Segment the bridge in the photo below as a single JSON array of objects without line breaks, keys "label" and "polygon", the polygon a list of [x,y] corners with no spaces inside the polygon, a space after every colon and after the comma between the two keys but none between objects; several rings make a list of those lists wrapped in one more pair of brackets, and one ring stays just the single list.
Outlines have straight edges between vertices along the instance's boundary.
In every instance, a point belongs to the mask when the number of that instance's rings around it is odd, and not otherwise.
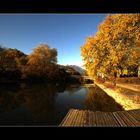
[{"label": "bridge", "polygon": [[82,76],[83,79],[86,79],[93,80],[90,76]]},{"label": "bridge", "polygon": [[82,76],[83,82],[85,84],[94,83],[94,80],[89,76]]}]

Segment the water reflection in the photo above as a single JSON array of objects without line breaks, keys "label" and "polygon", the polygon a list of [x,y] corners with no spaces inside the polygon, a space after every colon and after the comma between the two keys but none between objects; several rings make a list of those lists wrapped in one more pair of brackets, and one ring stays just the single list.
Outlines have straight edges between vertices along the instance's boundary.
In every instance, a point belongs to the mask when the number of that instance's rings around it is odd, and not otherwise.
[{"label": "water reflection", "polygon": [[24,98],[25,96],[25,104],[30,111],[33,115],[33,119],[35,123],[41,124],[49,122],[51,123],[53,120],[54,113],[55,109],[55,103],[57,95],[57,91],[55,86],[50,84],[48,85],[36,85],[36,88],[34,88],[34,85],[29,88],[28,88],[24,91],[25,95]]},{"label": "water reflection", "polygon": [[[8,120],[4,120],[3,118],[7,113],[8,111],[10,114],[7,115],[9,115],[15,113],[15,115],[16,117],[17,112],[15,112],[15,109],[21,108],[19,109],[23,111],[24,112],[28,112],[29,116],[33,118],[31,119],[34,120],[30,123],[41,124],[42,121],[45,125],[45,121],[50,122],[49,119],[52,118],[53,114],[52,116],[54,110],[55,98],[57,95],[56,89],[54,85],[43,85],[45,84],[28,85],[24,84],[20,85],[16,85],[15,83],[15,86],[7,85],[8,86],[1,85],[0,98],[0,121],[3,121],[1,122],[0,123],[2,124],[7,121],[9,122],[10,118],[7,119]],[[25,120],[21,120],[21,124],[26,124],[26,122],[23,121]],[[28,120],[27,122],[29,124]],[[5,112],[5,115],[4,114]]]},{"label": "water reflection", "polygon": [[13,93],[18,93],[19,89],[19,86],[14,84],[13,86],[13,84],[5,85],[4,84],[2,85],[1,83],[0,88],[0,112],[7,112],[12,110],[18,107],[23,101],[24,100],[20,94],[15,94]]},{"label": "water reflection", "polygon": [[4,124],[23,125],[58,125],[69,110],[70,108],[87,109],[93,110],[96,111],[113,111],[122,110],[121,106],[117,104],[114,100],[103,92],[103,91],[96,87],[97,88],[88,88],[88,89],[79,85],[64,85],[42,84],[24,84],[26,83],[18,84],[14,84],[16,83],[12,84],[0,85],[0,125]]},{"label": "water reflection", "polygon": [[112,112],[119,111],[123,110],[122,106],[115,102],[115,100],[109,96],[102,90],[98,87],[97,86],[94,88],[88,88],[87,94],[86,98],[84,102],[85,106],[85,109],[88,109],[94,111],[101,111]]}]

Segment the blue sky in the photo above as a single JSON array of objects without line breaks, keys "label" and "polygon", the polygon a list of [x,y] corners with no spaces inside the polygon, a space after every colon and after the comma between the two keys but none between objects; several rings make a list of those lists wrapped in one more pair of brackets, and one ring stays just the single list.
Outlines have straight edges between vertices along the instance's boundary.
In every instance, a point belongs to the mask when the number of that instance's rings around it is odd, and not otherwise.
[{"label": "blue sky", "polygon": [[80,46],[85,42],[85,38],[90,35],[93,35],[97,30],[98,24],[104,20],[106,14],[0,14],[0,45],[10,48],[16,48],[27,54],[31,53],[32,49],[35,47],[40,43],[46,43],[52,48],[57,48],[58,52],[58,63],[61,64],[79,65],[80,67],[83,63],[82,62],[82,58],[80,55]]}]

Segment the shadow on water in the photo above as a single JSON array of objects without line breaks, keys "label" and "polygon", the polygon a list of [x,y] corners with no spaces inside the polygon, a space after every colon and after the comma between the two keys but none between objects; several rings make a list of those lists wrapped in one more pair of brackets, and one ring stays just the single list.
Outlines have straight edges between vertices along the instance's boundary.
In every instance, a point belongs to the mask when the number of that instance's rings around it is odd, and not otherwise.
[{"label": "shadow on water", "polygon": [[17,84],[13,83],[15,84],[6,84],[0,85],[0,125],[56,125],[60,124],[60,123],[70,108],[87,109],[93,110],[96,111],[114,111],[123,110],[120,105],[119,105],[110,97],[103,92],[103,91],[96,87],[97,88],[88,88],[88,89],[79,85],[69,85],[39,84],[24,84],[26,83]]},{"label": "shadow on water", "polygon": [[96,86],[95,87],[94,89],[90,87],[89,89],[88,87],[87,95],[84,102],[85,106],[85,109],[88,109],[94,111],[100,111],[111,112],[120,111],[124,110],[122,106],[120,104],[116,103],[114,99],[106,94],[103,90]]}]

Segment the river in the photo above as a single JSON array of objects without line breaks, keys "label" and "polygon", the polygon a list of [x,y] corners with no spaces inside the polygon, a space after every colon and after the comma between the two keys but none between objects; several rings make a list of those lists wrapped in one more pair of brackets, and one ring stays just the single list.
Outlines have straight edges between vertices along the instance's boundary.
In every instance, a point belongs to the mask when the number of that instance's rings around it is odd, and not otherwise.
[{"label": "river", "polygon": [[12,83],[14,84],[0,84],[0,125],[34,125],[57,126],[58,126],[70,108],[83,109],[87,109],[95,111],[109,111],[111,112],[123,110],[123,108],[117,103],[116,103],[114,99],[109,96],[97,86],[93,87],[87,87],[80,85],[65,85],[41,84],[29,84],[21,83],[23,84],[18,84]]}]

